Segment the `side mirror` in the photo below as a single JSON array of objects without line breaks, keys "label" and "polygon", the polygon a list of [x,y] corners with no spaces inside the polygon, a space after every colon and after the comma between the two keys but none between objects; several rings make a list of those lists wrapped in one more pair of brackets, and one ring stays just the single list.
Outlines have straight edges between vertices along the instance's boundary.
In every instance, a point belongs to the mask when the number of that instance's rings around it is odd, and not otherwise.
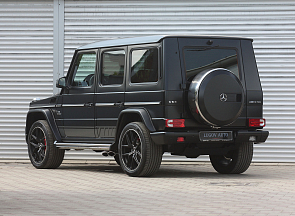
[{"label": "side mirror", "polygon": [[56,83],[56,87],[59,88],[65,88],[66,86],[66,77],[62,77],[58,79]]}]

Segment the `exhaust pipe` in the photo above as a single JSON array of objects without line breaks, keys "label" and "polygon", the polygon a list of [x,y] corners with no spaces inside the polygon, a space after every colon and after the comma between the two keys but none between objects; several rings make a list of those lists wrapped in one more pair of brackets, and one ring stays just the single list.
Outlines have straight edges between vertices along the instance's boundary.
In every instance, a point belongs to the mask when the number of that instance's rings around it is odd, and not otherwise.
[{"label": "exhaust pipe", "polygon": [[114,157],[116,153],[112,151],[104,151],[103,150],[102,155],[106,157],[108,156],[110,156]]},{"label": "exhaust pipe", "polygon": [[111,151],[110,152],[109,150],[108,155],[113,157],[114,155],[115,157],[115,152]]},{"label": "exhaust pipe", "polygon": [[102,154],[103,156],[107,157],[108,156],[108,152],[107,151],[103,151]]}]

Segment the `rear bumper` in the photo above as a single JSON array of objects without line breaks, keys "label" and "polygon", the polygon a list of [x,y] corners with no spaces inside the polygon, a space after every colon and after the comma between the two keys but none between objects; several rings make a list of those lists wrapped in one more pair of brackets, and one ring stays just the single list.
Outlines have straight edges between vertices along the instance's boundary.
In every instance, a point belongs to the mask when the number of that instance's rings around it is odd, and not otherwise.
[{"label": "rear bumper", "polygon": [[[150,133],[151,137],[155,144],[161,145],[170,144],[191,143],[207,143],[209,142],[204,142],[200,140],[199,135],[199,131],[187,131],[183,132],[154,132]],[[266,131],[262,131],[258,130],[256,131],[240,130],[238,131],[234,131],[233,134],[233,140],[231,141],[227,141],[227,143],[251,142],[253,142],[256,144],[265,142],[270,132]],[[178,137],[184,137],[184,141],[182,142],[177,142]],[[219,143],[223,143],[226,141],[215,141],[212,143],[221,142]],[[255,142],[253,139],[255,136]]]}]

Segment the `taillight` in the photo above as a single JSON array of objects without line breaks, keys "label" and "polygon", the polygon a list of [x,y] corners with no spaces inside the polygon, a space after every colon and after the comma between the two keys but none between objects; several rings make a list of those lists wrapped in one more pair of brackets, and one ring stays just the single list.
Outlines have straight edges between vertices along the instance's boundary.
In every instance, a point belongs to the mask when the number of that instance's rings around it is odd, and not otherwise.
[{"label": "taillight", "polygon": [[183,137],[178,137],[177,140],[177,142],[184,142],[185,140],[185,138]]},{"label": "taillight", "polygon": [[265,119],[249,119],[249,127],[264,127],[265,125]]},{"label": "taillight", "polygon": [[166,119],[166,125],[164,126],[171,128],[178,128],[185,127],[185,119]]}]

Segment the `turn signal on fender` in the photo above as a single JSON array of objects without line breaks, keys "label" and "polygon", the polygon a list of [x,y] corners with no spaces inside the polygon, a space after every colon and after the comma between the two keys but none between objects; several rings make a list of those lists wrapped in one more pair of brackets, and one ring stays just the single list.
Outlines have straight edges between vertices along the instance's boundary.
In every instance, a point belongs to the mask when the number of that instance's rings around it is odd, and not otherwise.
[{"label": "turn signal on fender", "polygon": [[249,127],[264,127],[265,125],[265,119],[249,119]]},{"label": "turn signal on fender", "polygon": [[165,126],[171,128],[178,128],[185,127],[185,119],[166,119],[166,123]]}]

